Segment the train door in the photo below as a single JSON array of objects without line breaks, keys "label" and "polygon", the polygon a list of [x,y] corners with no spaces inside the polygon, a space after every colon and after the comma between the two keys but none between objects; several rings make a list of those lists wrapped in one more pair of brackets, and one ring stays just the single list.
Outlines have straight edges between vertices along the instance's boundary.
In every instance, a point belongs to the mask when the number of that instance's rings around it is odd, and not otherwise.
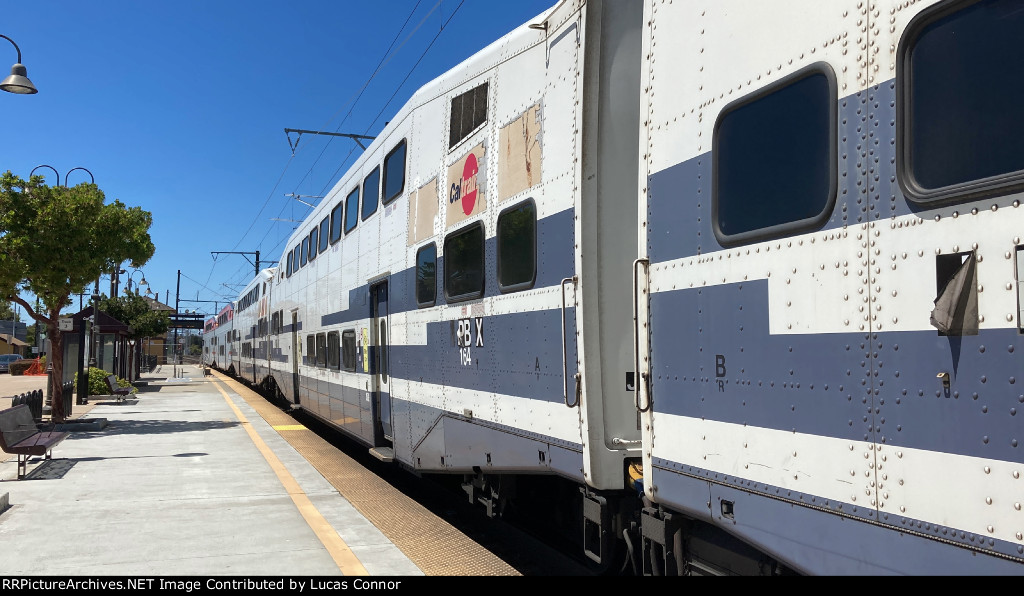
[{"label": "train door", "polygon": [[298,335],[297,311],[291,311],[291,365],[292,387],[292,397],[293,403],[300,403],[299,394],[299,375],[300,347]]},{"label": "train door", "polygon": [[391,446],[393,438],[390,390],[388,305],[388,291],[387,282],[383,281],[371,287],[371,320],[372,329],[369,336],[375,356],[371,372],[373,378],[376,408],[374,437],[377,444]]}]

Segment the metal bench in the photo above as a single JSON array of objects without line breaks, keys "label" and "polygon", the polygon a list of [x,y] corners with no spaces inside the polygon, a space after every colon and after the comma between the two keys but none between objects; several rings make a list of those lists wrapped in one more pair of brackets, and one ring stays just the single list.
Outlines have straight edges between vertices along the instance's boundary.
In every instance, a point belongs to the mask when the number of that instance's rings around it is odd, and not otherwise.
[{"label": "metal bench", "polygon": [[29,456],[42,455],[47,460],[52,459],[52,448],[68,437],[69,432],[49,431],[42,431],[38,429],[28,405],[22,404],[0,411],[0,449],[9,454],[18,455],[18,480],[25,478]]},{"label": "metal bench", "polygon": [[120,402],[132,395],[133,388],[129,387],[121,387],[119,386],[115,375],[111,374],[105,378],[110,394],[115,396],[117,401]]}]

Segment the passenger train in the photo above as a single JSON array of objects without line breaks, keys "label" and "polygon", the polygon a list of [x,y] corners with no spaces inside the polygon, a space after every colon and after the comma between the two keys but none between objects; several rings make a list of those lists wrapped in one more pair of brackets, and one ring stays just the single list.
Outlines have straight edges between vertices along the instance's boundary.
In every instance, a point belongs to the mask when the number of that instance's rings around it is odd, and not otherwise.
[{"label": "passenger train", "polygon": [[1016,0],[563,0],[417,91],[292,236],[278,266],[263,270],[205,330],[207,361],[365,445],[376,456],[415,473],[459,476],[468,498],[500,516],[544,479],[557,479],[571,489],[538,494],[551,510],[571,515],[583,551],[595,564],[640,575],[755,574],[1020,574],[1024,569],[1024,347],[1022,336],[1024,149],[1024,3]]}]

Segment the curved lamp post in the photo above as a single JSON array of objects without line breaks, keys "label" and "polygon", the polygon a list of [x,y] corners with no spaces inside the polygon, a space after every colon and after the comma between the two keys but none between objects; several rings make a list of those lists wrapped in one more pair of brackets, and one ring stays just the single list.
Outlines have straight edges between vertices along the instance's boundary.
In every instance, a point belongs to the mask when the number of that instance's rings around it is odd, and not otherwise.
[{"label": "curved lamp post", "polygon": [[14,41],[5,35],[0,35],[3,38],[9,41],[16,49],[18,58],[16,63],[11,67],[11,74],[0,83],[0,90],[18,94],[34,94],[39,92],[27,76],[27,70],[21,62],[22,58],[20,49]]},{"label": "curved lamp post", "polygon": [[[141,279],[138,283],[139,288],[136,293],[141,293],[142,289],[142,286],[147,286],[149,285],[145,278],[144,273],[141,269],[136,268],[128,275],[128,279],[125,286],[126,291],[130,291],[132,289],[133,281],[133,275],[137,273],[141,274]],[[148,294],[148,287],[146,290]]]},{"label": "curved lamp post", "polygon": [[[60,186],[60,176],[58,171],[52,166],[46,164],[42,164],[37,166],[31,170],[29,178],[33,175],[35,171],[41,168],[48,168],[53,171],[57,175],[56,185]],[[66,173],[64,186],[67,187],[68,178],[71,172],[78,170],[82,170],[86,172],[90,175],[91,183],[95,184],[94,176],[88,169],[79,166],[71,169]]]}]

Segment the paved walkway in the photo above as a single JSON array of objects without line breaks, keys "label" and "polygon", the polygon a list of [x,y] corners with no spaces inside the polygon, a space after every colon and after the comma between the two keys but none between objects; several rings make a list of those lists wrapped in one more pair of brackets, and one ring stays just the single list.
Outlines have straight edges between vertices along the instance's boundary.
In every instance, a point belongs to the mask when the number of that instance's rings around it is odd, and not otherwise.
[{"label": "paved walkway", "polygon": [[[16,459],[11,457],[0,463],[0,501],[6,494],[11,506],[0,514],[0,576],[50,575],[160,575],[321,576],[354,575],[420,576],[424,573],[330,484],[237,394],[209,381],[200,368],[187,366],[167,367],[145,376],[137,398],[120,403],[104,396],[93,396],[87,406],[75,406],[71,417],[107,422],[102,430],[73,431],[54,451],[53,461],[32,461],[27,479],[18,481]],[[0,399],[31,389],[8,392],[11,377],[0,377]]]}]

